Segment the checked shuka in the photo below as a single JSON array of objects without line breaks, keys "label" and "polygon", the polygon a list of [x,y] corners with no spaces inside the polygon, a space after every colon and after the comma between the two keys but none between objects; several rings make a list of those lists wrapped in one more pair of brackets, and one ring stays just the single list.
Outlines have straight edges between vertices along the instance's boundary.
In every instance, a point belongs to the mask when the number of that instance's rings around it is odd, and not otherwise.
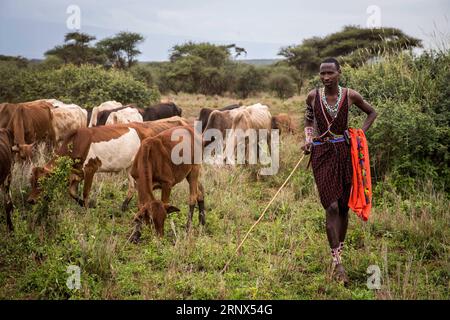
[{"label": "checked shuka", "polygon": [[[350,148],[345,141],[334,143],[329,142],[319,145],[313,146],[311,156],[311,163],[322,206],[326,209],[334,202],[338,200],[339,208],[347,208],[349,200],[352,182],[352,166]],[[330,130],[334,135],[343,135],[344,131],[348,129],[348,114],[349,110],[348,101],[348,90],[343,90],[343,94],[336,118],[333,119],[326,109],[322,105],[319,89],[317,90],[314,102],[313,112],[319,136],[322,136],[328,129],[331,123]],[[328,132],[324,137],[331,136]]]}]

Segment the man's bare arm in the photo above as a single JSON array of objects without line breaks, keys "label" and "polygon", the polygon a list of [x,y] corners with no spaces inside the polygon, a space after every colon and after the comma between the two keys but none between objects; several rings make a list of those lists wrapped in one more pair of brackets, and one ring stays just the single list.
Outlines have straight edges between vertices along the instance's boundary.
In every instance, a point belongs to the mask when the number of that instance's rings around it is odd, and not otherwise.
[{"label": "man's bare arm", "polygon": [[307,111],[305,112],[304,127],[305,138],[305,142],[301,149],[306,153],[309,153],[312,141],[313,135],[313,116],[311,113],[309,118],[308,115],[308,108],[311,112],[314,101],[314,91],[311,91],[308,95],[306,101],[307,107]]},{"label": "man's bare arm", "polygon": [[361,129],[365,132],[367,132],[367,131],[373,123],[377,116],[377,114],[374,108],[366,101],[363,98],[359,93],[353,90],[349,90],[349,96],[353,104],[354,104],[360,109],[367,114],[367,117]]}]

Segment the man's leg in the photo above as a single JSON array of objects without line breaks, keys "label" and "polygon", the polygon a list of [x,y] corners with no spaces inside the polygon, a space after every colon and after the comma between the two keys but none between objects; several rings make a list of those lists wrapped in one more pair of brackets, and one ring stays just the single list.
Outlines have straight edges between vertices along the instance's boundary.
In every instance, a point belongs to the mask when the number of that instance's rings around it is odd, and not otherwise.
[{"label": "man's leg", "polygon": [[338,201],[340,218],[339,216],[340,221],[339,226],[339,254],[341,257],[344,247],[344,243],[348,227],[348,223],[349,215],[348,216],[349,209],[348,204],[348,200],[350,196],[351,187],[351,183],[344,186],[344,188],[343,197]]},{"label": "man's leg", "polygon": [[[327,227],[326,226],[328,240],[330,245],[333,264],[334,274],[335,278],[339,281],[343,281],[346,285],[348,282],[348,278],[346,274],[345,270],[341,262],[340,249],[341,231],[345,229],[346,231],[346,224],[341,222],[347,219],[342,219],[345,215],[341,215],[339,203],[336,201],[329,206],[326,211]],[[343,236],[345,239],[345,234]]]},{"label": "man's leg", "polygon": [[327,236],[331,250],[337,250],[339,246],[339,226],[340,222],[339,209],[338,201],[334,201],[326,210],[326,228]]},{"label": "man's leg", "polygon": [[339,221],[340,219],[339,226],[339,254],[341,257],[344,246],[345,239],[348,227],[348,221],[349,215],[348,217],[349,208],[347,204],[340,203],[339,206]]}]

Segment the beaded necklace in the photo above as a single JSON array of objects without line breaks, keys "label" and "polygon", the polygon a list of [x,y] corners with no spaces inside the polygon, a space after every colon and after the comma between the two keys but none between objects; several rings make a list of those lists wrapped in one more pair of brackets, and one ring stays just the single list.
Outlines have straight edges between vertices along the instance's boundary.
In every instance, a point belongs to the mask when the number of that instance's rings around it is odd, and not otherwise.
[{"label": "beaded necklace", "polygon": [[338,98],[336,102],[333,106],[330,106],[327,102],[325,92],[325,88],[322,88],[322,100],[324,105],[328,112],[332,117],[333,118],[335,118],[337,115],[340,103],[342,96],[342,87],[340,86],[338,86]]}]

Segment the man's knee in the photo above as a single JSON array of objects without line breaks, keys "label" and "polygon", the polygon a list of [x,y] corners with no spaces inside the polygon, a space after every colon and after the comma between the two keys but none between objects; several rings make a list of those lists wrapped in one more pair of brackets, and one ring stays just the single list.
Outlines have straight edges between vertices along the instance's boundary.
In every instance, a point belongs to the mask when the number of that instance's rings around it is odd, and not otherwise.
[{"label": "man's knee", "polygon": [[338,214],[339,212],[339,206],[337,201],[336,201],[332,203],[331,203],[329,207],[326,209],[327,213],[332,214]]}]

